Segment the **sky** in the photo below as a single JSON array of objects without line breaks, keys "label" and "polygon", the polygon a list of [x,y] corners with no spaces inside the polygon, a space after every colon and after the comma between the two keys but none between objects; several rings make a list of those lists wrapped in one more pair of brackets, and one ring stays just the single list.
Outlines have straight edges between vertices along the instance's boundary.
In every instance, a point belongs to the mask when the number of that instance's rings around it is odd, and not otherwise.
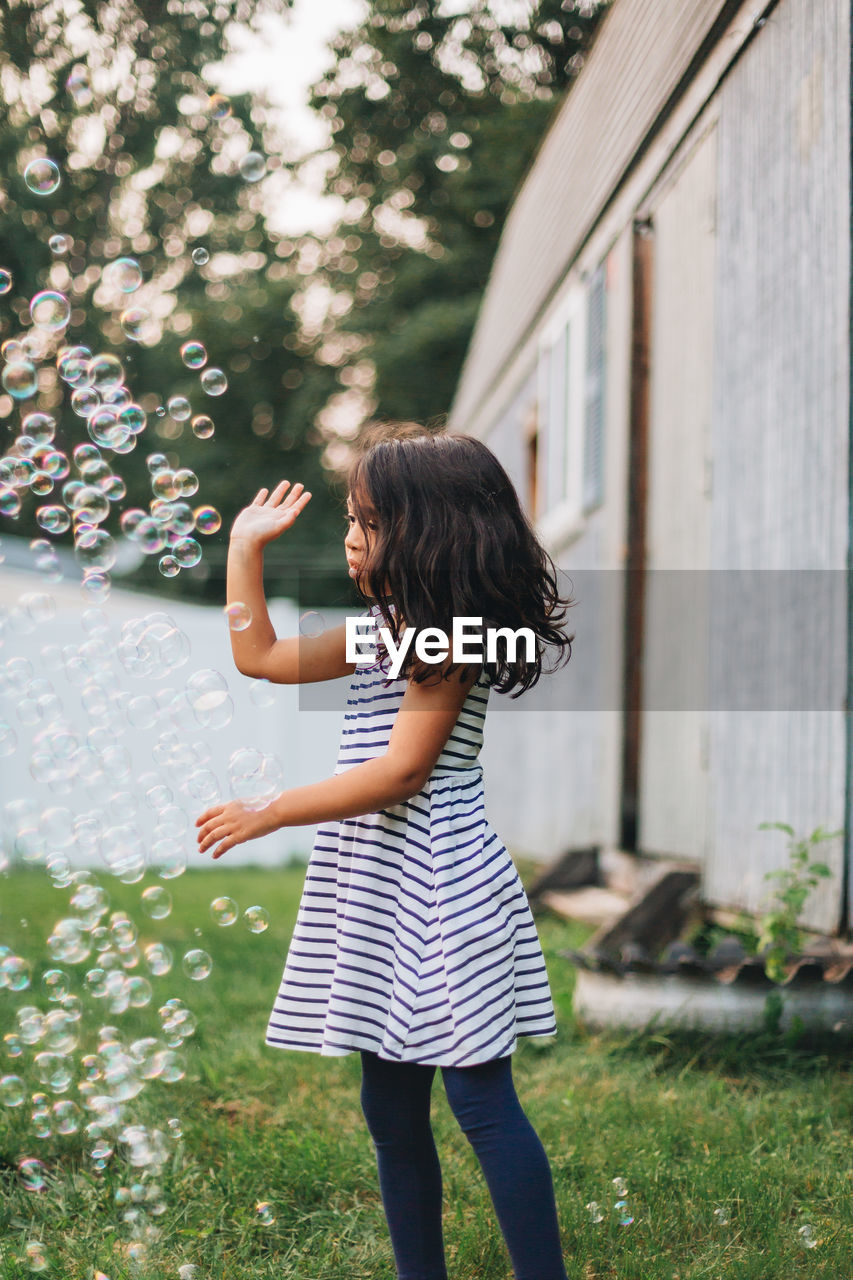
[{"label": "sky", "polygon": [[[364,0],[295,0],[289,16],[264,15],[259,18],[256,31],[235,26],[229,34],[234,52],[225,61],[208,69],[209,78],[219,91],[233,94],[261,88],[278,110],[288,136],[303,145],[306,152],[322,144],[329,134],[323,124],[307,106],[309,90],[333,61],[326,42],[339,30],[355,25],[367,8]],[[319,167],[299,187],[289,184],[286,198],[270,220],[275,229],[286,234],[332,230],[339,207],[339,202],[319,196],[322,174]]]}]

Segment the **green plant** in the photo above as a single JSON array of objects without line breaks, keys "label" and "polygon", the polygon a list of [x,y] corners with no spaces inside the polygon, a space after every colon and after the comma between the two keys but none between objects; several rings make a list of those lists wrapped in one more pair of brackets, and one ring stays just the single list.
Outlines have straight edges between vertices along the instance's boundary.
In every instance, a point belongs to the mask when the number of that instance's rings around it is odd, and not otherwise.
[{"label": "green plant", "polygon": [[793,828],[787,824],[778,822],[759,823],[759,829],[779,829],[791,837],[789,849],[789,866],[765,873],[764,880],[779,880],[780,885],[767,910],[757,918],[758,934],[757,947],[759,951],[766,949],[765,966],[768,976],[778,983],[784,976],[784,966],[789,952],[802,950],[803,934],[797,923],[806,900],[820,878],[831,876],[831,869],[824,863],[810,860],[810,853],[813,846],[842,835],[844,831],[826,832],[819,826],[806,838],[797,840]]}]

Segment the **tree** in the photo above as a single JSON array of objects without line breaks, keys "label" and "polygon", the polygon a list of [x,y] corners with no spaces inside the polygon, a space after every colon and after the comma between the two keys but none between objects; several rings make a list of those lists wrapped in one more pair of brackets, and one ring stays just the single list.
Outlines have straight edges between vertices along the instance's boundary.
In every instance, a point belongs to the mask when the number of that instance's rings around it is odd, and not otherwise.
[{"label": "tree", "polygon": [[[322,271],[332,296],[349,300],[344,313],[328,317],[318,345],[332,350],[337,370],[337,399],[352,402],[345,438],[353,436],[364,417],[432,419],[448,410],[507,211],[557,103],[581,68],[599,24],[603,5],[583,0],[532,0],[515,22],[500,21],[501,0],[474,0],[464,14],[445,17],[437,0],[372,0],[365,22],[335,39],[335,66],[314,89],[312,105],[329,121],[338,164],[328,175],[327,192],[347,202],[339,231],[327,244]],[[325,417],[329,456],[343,464],[350,453],[331,414]]]},{"label": "tree", "polygon": [[[19,0],[0,14],[0,165],[9,178],[0,192],[0,264],[12,277],[12,288],[0,301],[0,338],[35,341],[29,302],[39,290],[57,291],[69,299],[71,319],[42,345],[37,396],[0,396],[0,414],[15,435],[34,408],[56,416],[54,447],[73,463],[75,447],[92,441],[55,367],[56,348],[74,343],[120,358],[130,393],[150,419],[133,452],[117,458],[106,445],[100,450],[127,487],[102,526],[117,534],[117,518],[152,502],[152,477],[145,457],[156,451],[199,476],[198,494],[185,497],[217,508],[223,521],[219,533],[199,538],[206,552],[202,562],[171,581],[157,571],[161,552],[147,558],[133,581],[169,593],[221,595],[228,528],[238,508],[283,474],[306,483],[316,495],[311,524],[294,529],[288,548],[290,564],[316,564],[317,524],[337,531],[338,522],[311,424],[326,395],[301,337],[292,299],[305,282],[298,261],[305,247],[270,234],[263,215],[263,188],[288,162],[288,142],[278,136],[258,95],[224,99],[205,84],[204,69],[223,57],[228,23],[250,23],[260,12],[286,12],[291,0],[172,0],[167,5],[141,0],[107,3]],[[179,351],[189,339],[201,344],[229,382],[224,394],[209,397]],[[21,511],[5,528],[44,538],[35,509],[61,500],[60,477],[51,494],[34,494],[20,485]],[[60,176],[56,190],[37,190],[23,178],[27,164],[52,159]],[[143,285],[126,293],[110,284],[111,264],[124,257],[137,263]],[[205,413],[216,421],[213,436],[196,437],[180,399],[190,400],[191,417]],[[346,580],[342,565],[331,581]]]}]

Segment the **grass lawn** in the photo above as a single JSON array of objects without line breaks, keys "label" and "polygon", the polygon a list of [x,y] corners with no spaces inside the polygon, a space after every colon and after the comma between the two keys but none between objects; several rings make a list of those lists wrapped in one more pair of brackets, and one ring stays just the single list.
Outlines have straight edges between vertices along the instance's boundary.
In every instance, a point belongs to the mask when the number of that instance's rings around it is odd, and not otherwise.
[{"label": "grass lawn", "polygon": [[[86,998],[76,1059],[95,1050],[98,1027],[114,1024],[123,1042],[161,1034],[158,1008],[172,996],[187,1002],[199,1021],[184,1047],[186,1077],[171,1084],[155,1078],[125,1104],[125,1120],[161,1130],[169,1152],[154,1178],[129,1164],[121,1142],[101,1172],[93,1169],[90,1137],[82,1132],[38,1138],[30,1125],[31,1103],[0,1108],[0,1278],[42,1275],[64,1280],[137,1276],[144,1280],[394,1280],[395,1270],[379,1194],[374,1153],[359,1106],[360,1059],[273,1050],[262,1045],[266,1020],[279,982],[305,870],[233,870],[219,866],[164,883],[175,901],[170,916],[152,921],[139,909],[140,895],[152,878],[131,886],[103,876],[113,910],[126,909],[140,928],[140,945],[162,941],[175,953],[171,972],[152,978],[152,1003],[112,1016],[102,1002]],[[512,1063],[519,1096],[551,1159],[568,1275],[574,1280],[794,1280],[849,1280],[853,1267],[853,1173],[849,1050],[766,1035],[716,1041],[697,1035],[592,1035],[577,1026],[570,1009],[574,970],[557,952],[583,943],[588,930],[545,914],[537,919],[561,1030],[553,1044],[521,1039]],[[450,1111],[437,1070],[433,1093],[433,1123],[443,1168],[446,1247],[450,1280],[510,1280],[512,1271],[478,1163]],[[69,890],[54,887],[42,872],[27,869],[0,877],[0,942],[34,962],[31,987],[18,992],[0,989],[0,1029],[10,1032],[21,1005],[51,1009],[40,980],[50,962],[44,941],[56,921],[68,914]],[[220,893],[268,909],[271,927],[261,934],[213,923],[207,905]],[[32,1072],[36,1045],[0,1064],[54,1101],[79,1098],[76,1079],[65,1093],[51,1093]],[[181,957],[189,947],[202,947],[214,960],[208,979],[194,982],[182,972]],[[28,1191],[17,1169],[21,1159],[43,1161],[47,1188]],[[78,994],[90,962],[65,967]],[[151,1227],[145,1257],[134,1263],[127,1246],[141,1239]],[[623,1177],[628,1193],[619,1197],[612,1180]]]}]

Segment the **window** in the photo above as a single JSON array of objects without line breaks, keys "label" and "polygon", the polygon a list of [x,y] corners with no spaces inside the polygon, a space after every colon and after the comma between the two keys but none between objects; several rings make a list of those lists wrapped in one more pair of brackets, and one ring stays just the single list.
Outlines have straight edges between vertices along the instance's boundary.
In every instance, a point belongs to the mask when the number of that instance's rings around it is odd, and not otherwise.
[{"label": "window", "polygon": [[606,270],[603,262],[595,272],[589,287],[587,306],[583,447],[583,485],[582,508],[584,513],[601,504],[603,497],[604,404],[606,372]]}]

